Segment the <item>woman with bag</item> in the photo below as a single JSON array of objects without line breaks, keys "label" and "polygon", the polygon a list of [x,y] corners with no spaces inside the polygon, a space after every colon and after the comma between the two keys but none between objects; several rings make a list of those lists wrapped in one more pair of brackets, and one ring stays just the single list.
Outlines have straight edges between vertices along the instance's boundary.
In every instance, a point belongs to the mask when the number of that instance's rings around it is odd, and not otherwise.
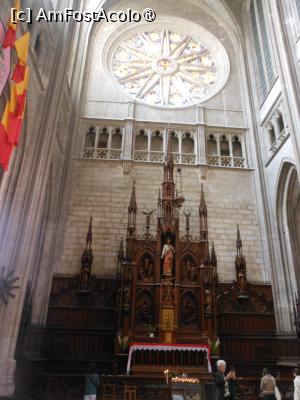
[{"label": "woman with bag", "polygon": [[261,379],[260,386],[262,398],[265,400],[277,400],[275,396],[275,388],[277,388],[275,379],[267,368],[263,368],[263,376]]},{"label": "woman with bag", "polygon": [[97,389],[100,383],[99,375],[98,374],[96,370],[96,366],[95,363],[91,363],[87,372],[84,377],[84,400],[96,400],[97,393]]}]

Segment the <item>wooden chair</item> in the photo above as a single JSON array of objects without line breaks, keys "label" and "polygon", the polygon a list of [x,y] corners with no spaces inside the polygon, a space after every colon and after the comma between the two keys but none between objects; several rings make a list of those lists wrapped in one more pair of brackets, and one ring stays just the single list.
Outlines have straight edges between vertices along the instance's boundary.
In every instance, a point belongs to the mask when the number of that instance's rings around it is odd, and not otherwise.
[{"label": "wooden chair", "polygon": [[136,386],[125,386],[124,395],[124,400],[135,400],[137,399],[136,390]]},{"label": "wooden chair", "polygon": [[115,400],[116,398],[116,393],[115,384],[102,384],[102,399],[105,400]]}]

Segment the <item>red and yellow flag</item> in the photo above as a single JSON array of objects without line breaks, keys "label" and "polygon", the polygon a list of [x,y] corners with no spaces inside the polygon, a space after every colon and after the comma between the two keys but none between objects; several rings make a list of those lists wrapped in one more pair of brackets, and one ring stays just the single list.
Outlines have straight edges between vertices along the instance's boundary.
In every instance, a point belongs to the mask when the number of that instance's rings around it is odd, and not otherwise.
[{"label": "red and yellow flag", "polygon": [[22,65],[24,65],[27,63],[28,53],[29,46],[30,34],[31,33],[27,32],[17,40],[15,42],[15,46],[17,54],[19,59],[19,63]]},{"label": "red and yellow flag", "polygon": [[[3,48],[12,47],[14,46],[16,39],[16,35],[17,23],[12,21],[10,17],[10,21],[8,23],[8,27],[2,46]],[[18,11],[20,11],[20,0],[16,0],[14,9]]]},{"label": "red and yellow flag", "polygon": [[13,150],[13,146],[12,144],[8,142],[8,138],[5,130],[2,124],[0,124],[0,164],[3,168],[6,172],[7,171],[9,163],[10,158]]},{"label": "red and yellow flag", "polygon": [[[22,128],[22,124],[25,110],[27,91],[29,76],[29,69],[27,65],[28,53],[29,49],[30,33],[26,33],[16,40],[16,30],[17,24],[11,21],[10,20],[4,41],[3,47],[15,47],[18,58],[18,61],[14,69],[11,80],[10,89],[10,98],[5,107],[0,126],[0,164],[6,172],[8,168],[9,162],[14,147],[18,144],[20,135]],[[16,0],[15,9],[20,10],[20,0]]]}]

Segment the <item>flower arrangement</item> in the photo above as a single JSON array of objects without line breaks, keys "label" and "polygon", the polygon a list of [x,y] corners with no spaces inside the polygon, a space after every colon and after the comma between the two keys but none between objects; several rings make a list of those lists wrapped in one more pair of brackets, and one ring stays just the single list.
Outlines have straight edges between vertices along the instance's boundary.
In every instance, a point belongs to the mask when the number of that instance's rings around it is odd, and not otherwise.
[{"label": "flower arrangement", "polygon": [[210,352],[211,356],[215,356],[218,355],[219,351],[220,343],[221,343],[219,337],[215,340],[208,339],[208,343],[210,350]]},{"label": "flower arrangement", "polygon": [[124,336],[118,335],[118,338],[117,336],[119,346],[122,353],[125,353],[127,350],[129,346],[129,336]]}]

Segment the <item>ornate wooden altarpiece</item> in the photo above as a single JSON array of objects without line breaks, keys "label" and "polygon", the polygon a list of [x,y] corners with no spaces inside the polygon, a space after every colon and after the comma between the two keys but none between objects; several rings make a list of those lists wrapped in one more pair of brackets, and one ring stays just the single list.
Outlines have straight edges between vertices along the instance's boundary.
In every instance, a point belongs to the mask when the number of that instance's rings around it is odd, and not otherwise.
[{"label": "ornate wooden altarpiece", "polygon": [[214,341],[217,337],[216,320],[216,308],[217,260],[214,245],[209,252],[207,216],[207,209],[202,185],[199,202],[199,238],[193,239],[190,234],[189,223],[190,213],[185,213],[186,220],[185,235],[181,235],[179,223],[179,213],[185,199],[176,189],[174,181],[174,166],[171,145],[171,140],[168,140],[167,150],[163,166],[164,176],[161,193],[159,189],[157,208],[157,228],[155,237],[150,234],[150,216],[152,212],[146,212],[146,232],[143,237],[137,236],[136,225],[137,204],[136,200],[135,185],[133,187],[128,212],[128,225],[127,230],[126,253],[119,272],[120,277],[119,298],[119,316],[118,337],[128,337],[130,342],[176,343],[202,344],[208,345],[209,339]]},{"label": "ornate wooden altarpiece", "polygon": [[[220,338],[220,356],[235,366],[244,379],[238,388],[243,397],[255,400],[261,368],[267,366],[272,369],[279,360],[282,364],[282,379],[290,376],[284,360],[291,362],[300,356],[300,343],[293,334],[284,337],[276,335],[274,310],[271,285],[265,282],[251,282],[247,280],[246,262],[239,227],[237,231],[235,266],[236,279],[228,282],[219,282],[217,270],[217,259],[214,245],[209,246],[206,202],[202,185],[199,198],[199,237],[195,239],[190,236],[190,212],[184,212],[186,222],[185,233],[180,232],[179,215],[184,200],[181,188],[176,190],[173,174],[174,169],[170,137],[163,167],[164,177],[157,205],[157,226],[155,238],[150,232],[151,211],[144,213],[146,217],[146,233],[142,236],[137,235],[136,226],[137,204],[134,184],[128,210],[126,252],[121,241],[118,259],[118,276],[96,276],[92,274],[93,253],[92,248],[92,218],[87,233],[85,248],[82,253],[80,274],[70,275],[54,275],[52,284],[46,326],[30,325],[30,317],[24,311],[24,323],[19,335],[17,357],[20,394],[29,393],[40,399],[72,400],[82,398],[83,374],[93,359],[106,379],[117,384],[133,383],[146,393],[145,398],[154,398],[154,391],[161,398],[168,398],[168,387],[158,388],[155,384],[164,380],[163,370],[167,369],[199,376],[201,382],[211,379],[209,375],[209,352],[215,339]],[[130,349],[142,347],[165,348],[166,351],[138,351],[134,354],[129,376],[125,374],[130,344]],[[295,323],[299,334],[300,307],[299,295],[295,302]],[[179,350],[175,348],[192,348],[192,351]],[[206,354],[199,349],[207,350]]]}]

